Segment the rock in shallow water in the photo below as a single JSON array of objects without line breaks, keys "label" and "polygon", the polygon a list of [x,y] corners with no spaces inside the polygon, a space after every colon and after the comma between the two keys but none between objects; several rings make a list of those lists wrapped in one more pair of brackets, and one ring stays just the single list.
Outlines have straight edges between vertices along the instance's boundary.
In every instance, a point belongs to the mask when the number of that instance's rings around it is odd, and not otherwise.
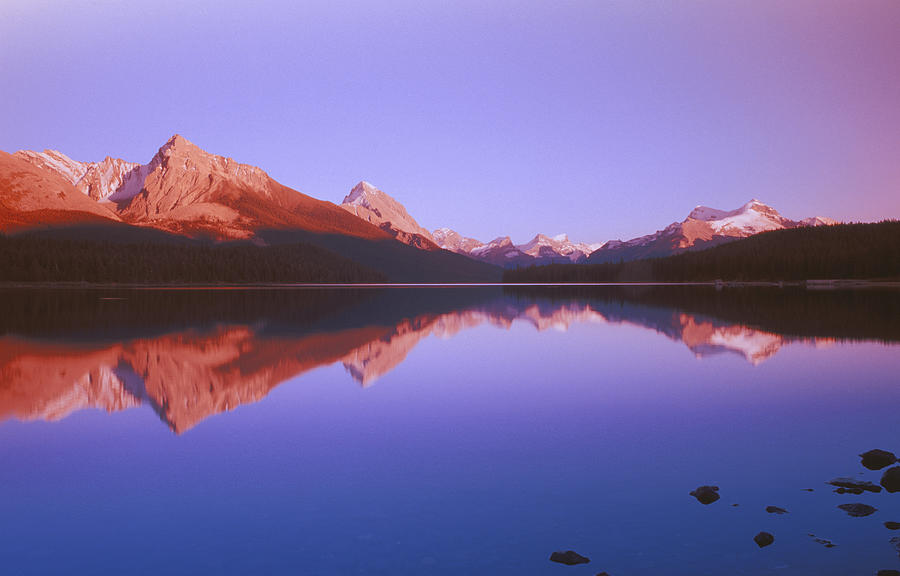
[{"label": "rock in shallow water", "polygon": [[883,523],[885,527],[890,530],[900,530],[900,522],[887,521]]},{"label": "rock in shallow water", "polygon": [[788,513],[789,512],[785,509],[780,507],[774,506],[767,506],[766,509],[765,509],[767,513],[780,515]]},{"label": "rock in shallow water", "polygon": [[761,548],[771,545],[774,541],[774,537],[772,534],[763,531],[758,533],[753,539],[756,544]]},{"label": "rock in shallow water", "polygon": [[815,542],[820,544],[827,548],[833,548],[837,546],[830,540],[817,537],[815,534],[810,533],[809,535]]},{"label": "rock in shallow water", "polygon": [[879,569],[875,576],[900,576],[900,571],[889,569],[885,570],[880,570]]},{"label": "rock in shallow water", "polygon": [[849,504],[843,504],[836,506],[840,509],[845,511],[850,517],[863,517],[868,516],[877,511],[877,509],[869,505],[861,503],[853,503]]},{"label": "rock in shallow water", "polygon": [[720,497],[718,493],[719,487],[717,486],[708,486],[704,485],[699,487],[690,493],[690,495],[695,497],[701,504],[707,505],[719,500]]},{"label": "rock in shallow water", "polygon": [[864,481],[841,477],[842,478],[835,478],[827,483],[838,488],[835,492],[842,493],[847,493],[860,494],[864,491],[867,491],[877,493],[881,492],[882,488],[872,482]]},{"label": "rock in shallow water", "polygon": [[862,457],[862,465],[871,470],[879,470],[897,462],[897,457],[892,453],[884,450],[874,449],[859,455]]},{"label": "rock in shallow water", "polygon": [[571,565],[586,564],[590,562],[590,559],[581,555],[576,552],[571,550],[565,551],[556,551],[551,554],[549,559],[554,562],[555,562],[567,565]]},{"label": "rock in shallow water", "polygon": [[890,493],[900,492],[900,465],[889,469],[885,471],[880,482],[886,491]]}]

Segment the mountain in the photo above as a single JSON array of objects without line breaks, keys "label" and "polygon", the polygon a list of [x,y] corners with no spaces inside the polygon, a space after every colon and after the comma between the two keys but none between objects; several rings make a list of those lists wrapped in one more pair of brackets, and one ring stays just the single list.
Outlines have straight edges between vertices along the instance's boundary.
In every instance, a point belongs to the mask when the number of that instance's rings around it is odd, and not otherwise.
[{"label": "mountain", "polygon": [[445,227],[434,230],[432,234],[434,241],[443,249],[458,253],[467,254],[476,248],[483,245],[483,243],[473,238],[463,237],[458,233]]},{"label": "mountain", "polygon": [[526,254],[513,244],[509,236],[496,238],[485,244],[481,244],[464,254],[471,258],[507,268],[532,265],[537,263],[534,257]]},{"label": "mountain", "polygon": [[414,218],[409,215],[404,206],[387,194],[365,181],[360,181],[343,200],[341,207],[352,214],[378,227],[387,232],[403,243],[426,250],[438,250],[439,248],[431,234],[417,223]]},{"label": "mountain", "polygon": [[114,212],[122,221],[139,226],[155,228],[187,236],[227,240],[252,238],[259,229],[300,229],[322,233],[337,233],[371,239],[389,238],[387,234],[348,215],[333,204],[312,198],[278,183],[257,167],[239,163],[232,159],[208,153],[177,134],[165,143],[148,163],[142,165],[108,157],[101,162],[78,162],[57,151],[19,151],[12,156],[62,181],[93,202],[92,206],[104,213]]},{"label": "mountain", "polygon": [[401,203],[386,193],[363,180],[355,186],[342,202],[341,207],[358,217],[377,226],[405,244],[425,250],[443,250],[466,256],[474,260],[506,268],[565,262],[581,262],[600,244],[571,243],[565,233],[553,238],[538,233],[528,244],[514,245],[509,237],[499,237],[487,243],[463,236],[449,228],[439,228],[430,233],[418,224]]},{"label": "mountain", "polygon": [[117,196],[127,198],[136,195],[140,190],[145,174],[142,174],[141,165],[107,156],[102,162],[83,162],[75,161],[59,151],[51,150],[40,152],[22,150],[13,155],[45,170],[56,174],[73,185],[75,189],[94,200],[104,200],[117,201]]},{"label": "mountain", "polygon": [[564,233],[553,238],[539,233],[530,242],[515,246],[509,237],[499,237],[487,243],[461,235],[450,228],[439,228],[430,233],[420,225],[407,211],[403,205],[386,193],[367,182],[363,181],[358,183],[344,199],[341,207],[358,217],[381,228],[405,244],[426,250],[445,250],[470,257],[475,260],[506,268],[543,264],[583,261],[592,251],[598,248],[600,244],[572,243]]},{"label": "mountain", "polygon": [[754,199],[735,210],[725,211],[702,206],[696,207],[683,222],[676,222],[652,234],[625,241],[611,240],[589,255],[588,263],[597,263],[626,261],[667,256],[681,252],[713,246],[766,231],[798,227],[836,224],[834,220],[823,217],[816,217],[795,221],[785,218],[773,208]]},{"label": "mountain", "polygon": [[[112,234],[120,244],[152,242],[146,233],[151,230],[207,242],[248,241],[261,245],[301,243],[317,246],[380,273],[382,277],[397,282],[471,282],[499,280],[500,269],[439,249],[428,232],[417,225],[401,206],[369,184],[361,183],[346,199],[353,210],[312,198],[277,182],[262,169],[207,152],[177,134],[170,138],[145,165],[108,157],[100,162],[78,162],[57,151],[22,151],[0,158],[0,231],[19,233],[29,230],[44,234],[104,244]],[[335,257],[334,269],[320,280],[346,276],[346,262]],[[385,226],[374,217],[382,212],[404,228]],[[123,262],[153,270],[136,255]],[[245,281],[264,281],[250,276]],[[96,224],[114,224],[113,229]]]},{"label": "mountain", "polygon": [[312,198],[276,182],[260,168],[236,162],[232,159],[208,153],[176,134],[166,143],[143,169],[146,173],[140,193],[119,202],[119,210],[125,220],[190,235],[205,234],[217,239],[250,238],[260,229],[299,229],[321,233],[335,233],[371,239],[381,239],[387,237],[383,232],[350,216],[331,203]]},{"label": "mountain", "polygon": [[528,243],[516,247],[524,253],[530,255],[537,259],[566,260],[570,262],[581,262],[602,245],[600,244],[572,243],[566,234],[561,234],[553,237],[549,237],[539,233]]},{"label": "mountain", "polygon": [[39,168],[23,158],[0,151],[0,233],[50,225],[92,223],[113,223],[121,219],[108,208],[95,202],[79,191],[68,181],[56,173]]},{"label": "mountain", "polygon": [[664,257],[628,261],[546,266],[504,271],[504,281],[517,283],[614,282],[664,282],[668,283],[729,281],[742,282],[801,282],[821,280],[895,280],[900,278],[900,221],[886,220],[878,223],[799,226],[768,231],[703,249],[686,250]]},{"label": "mountain", "polygon": [[602,244],[572,243],[566,234],[549,237],[543,234],[537,234],[531,241],[516,246],[508,236],[495,238],[486,244],[472,238],[464,237],[449,228],[442,228],[432,232],[435,240],[441,248],[469,256],[474,259],[509,268],[557,263],[578,263],[584,261],[592,251],[596,250]]}]

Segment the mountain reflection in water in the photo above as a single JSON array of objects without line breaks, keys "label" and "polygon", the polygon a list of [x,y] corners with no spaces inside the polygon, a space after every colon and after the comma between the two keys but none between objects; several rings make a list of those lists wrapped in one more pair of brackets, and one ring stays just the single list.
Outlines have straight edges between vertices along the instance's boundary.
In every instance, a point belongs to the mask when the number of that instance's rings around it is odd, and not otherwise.
[{"label": "mountain reflection in water", "polygon": [[108,290],[4,291],[0,308],[0,419],[59,420],[80,409],[95,408],[112,412],[148,404],[175,433],[184,433],[210,416],[265,398],[274,387],[320,366],[341,362],[354,381],[367,387],[398,366],[425,337],[451,338],[467,329],[487,324],[506,329],[521,321],[539,330],[566,330],[574,324],[587,322],[639,326],[685,344],[698,358],[721,353],[736,353],[754,365],[773,357],[784,345],[796,342],[822,346],[838,340],[900,341],[898,293],[890,290],[814,291],[795,289],[647,286],[643,287],[511,287],[237,290]]}]

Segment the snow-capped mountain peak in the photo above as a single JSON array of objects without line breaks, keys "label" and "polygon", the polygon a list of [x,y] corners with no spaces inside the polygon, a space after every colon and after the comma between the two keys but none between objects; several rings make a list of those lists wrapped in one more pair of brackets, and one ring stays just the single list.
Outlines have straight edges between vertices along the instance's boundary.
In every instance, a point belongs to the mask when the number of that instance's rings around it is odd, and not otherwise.
[{"label": "snow-capped mountain peak", "polygon": [[593,251],[599,248],[603,244],[572,243],[565,233],[551,237],[544,234],[537,234],[528,243],[515,245],[509,236],[501,236],[485,243],[472,238],[464,237],[449,228],[441,228],[433,231],[433,236],[441,248],[470,256],[477,259],[505,266],[515,266],[567,261],[578,262],[584,259]]},{"label": "snow-capped mountain peak", "polygon": [[838,224],[838,221],[827,217],[819,216],[812,216],[814,217],[805,218],[800,221],[803,225],[808,226],[820,226],[824,225],[828,226]]},{"label": "snow-capped mountain peak", "polygon": [[341,207],[354,215],[375,225],[392,234],[399,240],[405,243],[428,250],[433,250],[439,248],[430,232],[419,225],[413,217],[409,215],[404,206],[389,195],[366,181],[360,181],[351,190],[342,201]]},{"label": "snow-capped mountain peak", "polygon": [[718,220],[728,214],[728,212],[712,208],[706,206],[698,205],[694,209],[689,215],[688,218],[704,221]]},{"label": "snow-capped mountain peak", "polygon": [[370,183],[366,181],[361,181],[353,187],[348,195],[344,199],[342,204],[350,204],[360,206],[370,206],[378,199],[388,198],[392,201],[396,202],[386,194]]},{"label": "snow-capped mountain peak", "polygon": [[794,221],[784,217],[774,208],[754,198],[734,210],[728,211],[702,206],[695,207],[683,222],[676,222],[652,234],[622,242],[617,240],[608,242],[591,256],[591,262],[605,262],[667,256],[681,251],[706,247],[768,231],[801,226],[829,224],[835,223],[831,219],[816,217],[798,221]]}]

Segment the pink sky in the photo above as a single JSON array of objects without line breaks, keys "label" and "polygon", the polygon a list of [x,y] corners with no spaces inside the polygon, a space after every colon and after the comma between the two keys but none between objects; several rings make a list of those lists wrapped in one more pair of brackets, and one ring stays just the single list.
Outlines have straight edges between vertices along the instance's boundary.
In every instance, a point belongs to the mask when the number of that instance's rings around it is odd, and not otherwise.
[{"label": "pink sky", "polygon": [[281,182],[316,197],[338,202],[358,180],[367,179],[398,199],[428,229],[446,226],[483,240],[507,233],[520,243],[535,234],[568,232],[574,240],[595,241],[638,236],[684,218],[696,204],[732,210],[755,196],[793,219],[817,214],[850,221],[900,217],[900,3],[895,1],[563,2],[456,2],[445,5],[411,2],[151,2],[6,0],[0,6],[0,150],[55,148],[79,160],[98,160],[108,155],[144,162],[176,131],[208,150],[260,166]]}]

